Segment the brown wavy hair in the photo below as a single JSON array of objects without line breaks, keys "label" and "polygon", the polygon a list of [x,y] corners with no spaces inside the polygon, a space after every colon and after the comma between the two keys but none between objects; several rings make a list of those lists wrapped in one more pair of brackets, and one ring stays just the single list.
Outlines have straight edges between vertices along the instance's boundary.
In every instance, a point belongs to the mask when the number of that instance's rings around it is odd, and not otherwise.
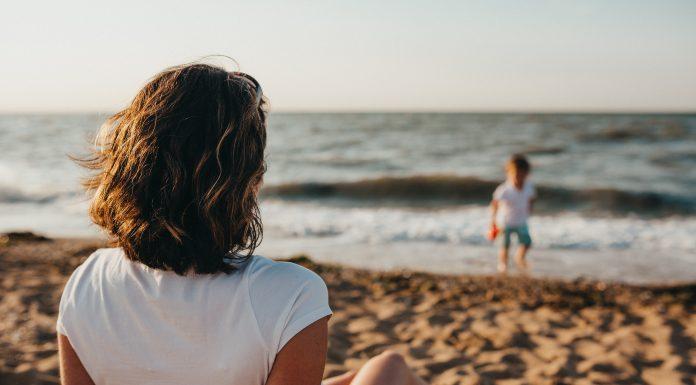
[{"label": "brown wavy hair", "polygon": [[181,276],[192,270],[201,274],[233,271],[228,258],[248,258],[261,241],[262,228],[257,199],[257,193],[265,171],[266,119],[265,102],[258,84],[251,76],[206,64],[188,64],[167,69],[157,75],[139,91],[128,107],[112,116],[99,131],[93,156],[78,161],[84,166],[97,172],[85,181],[85,187],[93,196],[89,212],[94,223],[103,228],[124,251],[128,258],[156,269],[172,270]]}]

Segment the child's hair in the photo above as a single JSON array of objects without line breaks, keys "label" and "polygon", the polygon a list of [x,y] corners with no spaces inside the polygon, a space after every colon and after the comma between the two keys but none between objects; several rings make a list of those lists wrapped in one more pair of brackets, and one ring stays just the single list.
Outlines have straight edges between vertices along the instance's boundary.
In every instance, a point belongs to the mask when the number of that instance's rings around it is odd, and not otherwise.
[{"label": "child's hair", "polygon": [[531,165],[527,159],[523,154],[513,154],[507,162],[506,164],[506,168],[511,168],[521,172],[528,173],[531,171]]},{"label": "child's hair", "polygon": [[157,269],[172,270],[181,275],[193,270],[197,273],[229,272],[233,270],[227,258],[247,258],[262,240],[262,228],[256,195],[265,170],[266,121],[265,102],[258,82],[248,75],[205,64],[188,64],[167,69],[157,75],[140,90],[128,107],[112,116],[102,127],[97,137],[95,152],[91,158],[80,160],[81,164],[98,172],[85,182],[86,189],[94,194],[89,213],[93,221],[107,231],[128,258]]}]

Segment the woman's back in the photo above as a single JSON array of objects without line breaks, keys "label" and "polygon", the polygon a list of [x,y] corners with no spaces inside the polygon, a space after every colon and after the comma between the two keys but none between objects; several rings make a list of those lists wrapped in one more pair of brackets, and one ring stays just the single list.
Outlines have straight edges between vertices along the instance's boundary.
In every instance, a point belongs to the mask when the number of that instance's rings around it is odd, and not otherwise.
[{"label": "woman's back", "polygon": [[[317,275],[295,264],[278,262],[252,255],[262,238],[263,230],[257,196],[266,170],[266,103],[261,86],[252,76],[199,62],[173,67],[159,73],[140,90],[130,104],[107,120],[96,136],[93,154],[80,162],[95,173],[84,182],[92,197],[89,212],[93,222],[104,230],[118,248],[97,250],[74,272],[63,291],[57,324],[61,377],[63,385],[154,384],[316,385],[321,381],[326,358],[329,309],[327,287]],[[356,377],[355,383],[385,385],[385,377],[402,384],[394,370],[363,370],[364,378]]]},{"label": "woman's back", "polygon": [[299,265],[253,256],[231,273],[177,275],[173,272],[150,268],[141,263],[129,260],[119,248],[98,250],[77,269],[66,286],[61,302],[57,328],[61,334],[66,335],[93,381],[98,384],[263,384],[271,370],[276,354],[297,333],[314,322],[330,314],[326,286],[317,275]]}]

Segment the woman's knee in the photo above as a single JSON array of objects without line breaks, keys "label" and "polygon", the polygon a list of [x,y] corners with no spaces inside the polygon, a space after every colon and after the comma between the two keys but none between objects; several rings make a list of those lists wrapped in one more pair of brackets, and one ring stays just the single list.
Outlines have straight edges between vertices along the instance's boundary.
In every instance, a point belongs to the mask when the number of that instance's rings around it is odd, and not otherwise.
[{"label": "woman's knee", "polygon": [[400,354],[392,350],[387,350],[372,359],[377,363],[382,366],[387,367],[394,369],[407,369],[408,367],[403,356]]}]

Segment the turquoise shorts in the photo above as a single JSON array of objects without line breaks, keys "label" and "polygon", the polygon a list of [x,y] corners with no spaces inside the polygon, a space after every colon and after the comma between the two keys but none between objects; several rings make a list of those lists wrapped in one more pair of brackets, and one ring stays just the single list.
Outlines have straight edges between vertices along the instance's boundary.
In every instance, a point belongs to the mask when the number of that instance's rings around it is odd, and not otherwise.
[{"label": "turquoise shorts", "polygon": [[512,234],[516,234],[518,242],[522,245],[531,246],[532,240],[527,225],[522,225],[518,226],[505,227],[503,230],[503,242],[502,246],[506,248],[510,246],[511,242],[511,238]]}]

